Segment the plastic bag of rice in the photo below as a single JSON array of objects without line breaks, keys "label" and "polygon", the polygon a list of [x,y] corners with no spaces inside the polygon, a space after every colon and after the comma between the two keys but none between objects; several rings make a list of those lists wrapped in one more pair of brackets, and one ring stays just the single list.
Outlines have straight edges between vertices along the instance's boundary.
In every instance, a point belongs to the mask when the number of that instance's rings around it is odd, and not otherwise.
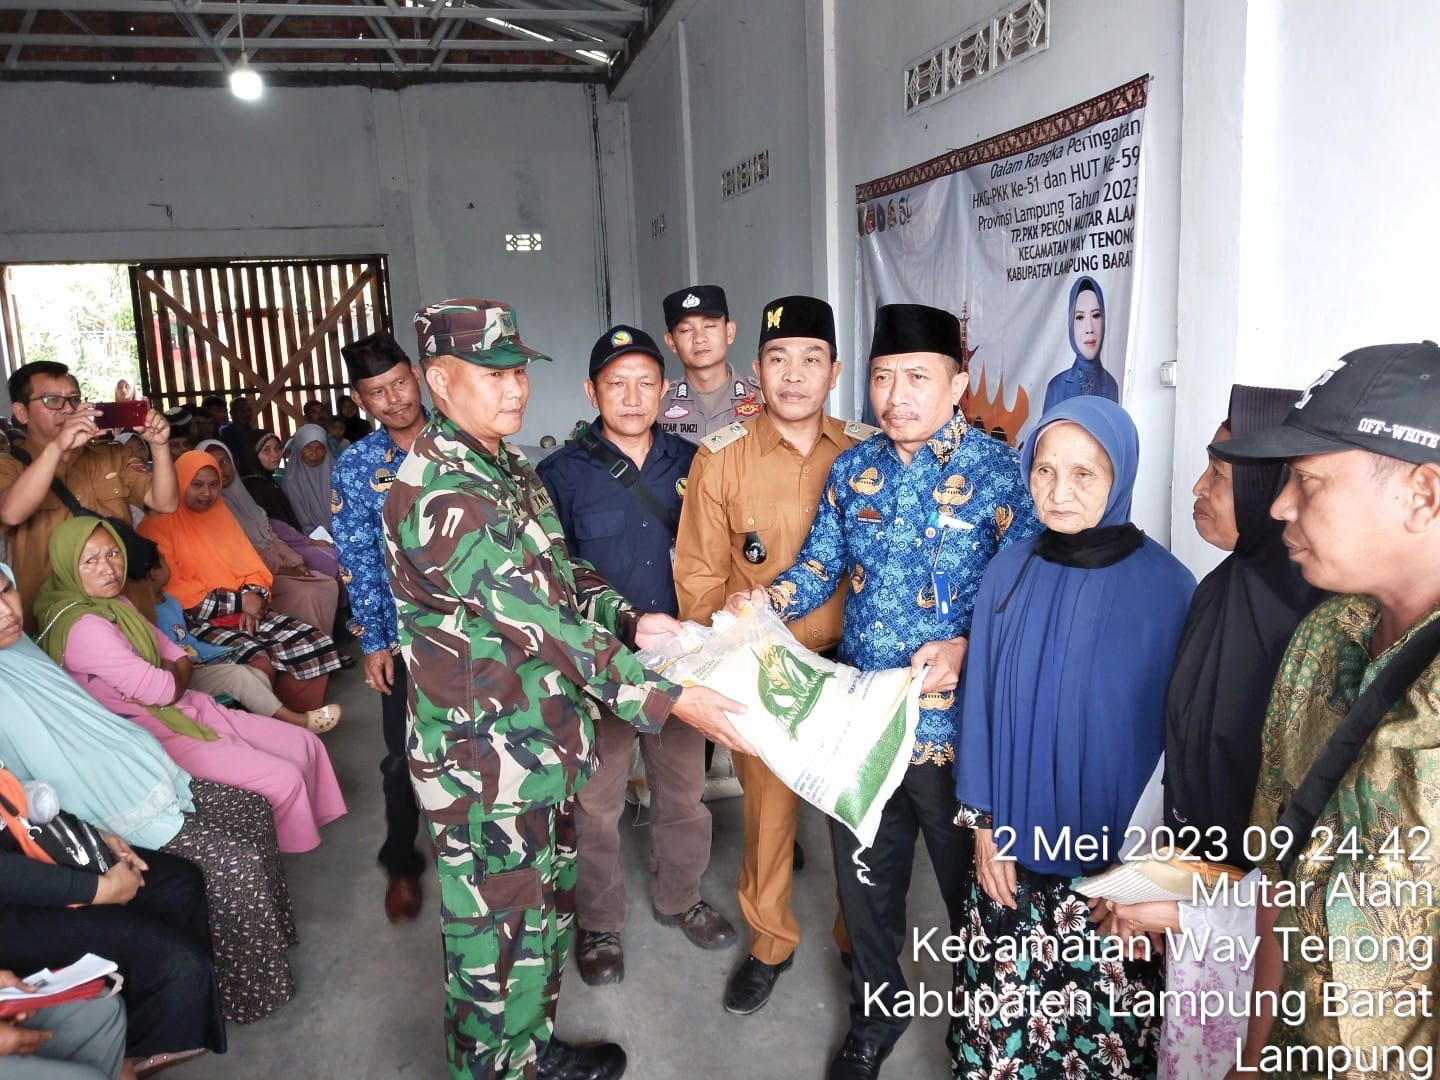
[{"label": "plastic bag of rice", "polygon": [[646,667],[684,685],[702,684],[745,704],[748,711],[730,720],[777,777],[808,802],[846,825],[867,848],[873,841],[883,807],[899,785],[910,762],[918,719],[919,682],[904,668],[868,672],[823,658],[801,646],[771,609],[752,605],[739,616],[717,611],[710,629],[686,622],[685,632],[660,647],[637,654]]}]

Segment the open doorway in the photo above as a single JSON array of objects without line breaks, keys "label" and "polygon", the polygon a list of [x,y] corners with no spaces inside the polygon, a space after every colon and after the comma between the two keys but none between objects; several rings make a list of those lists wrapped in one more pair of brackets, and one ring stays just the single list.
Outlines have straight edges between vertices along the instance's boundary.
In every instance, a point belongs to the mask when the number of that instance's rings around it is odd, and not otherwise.
[{"label": "open doorway", "polygon": [[7,374],[25,363],[46,360],[66,364],[79,381],[81,395],[92,401],[116,400],[118,382],[126,381],[138,396],[140,384],[139,346],[135,330],[135,310],[128,264],[104,264],[38,264],[5,266],[0,286],[3,291],[4,343]]}]

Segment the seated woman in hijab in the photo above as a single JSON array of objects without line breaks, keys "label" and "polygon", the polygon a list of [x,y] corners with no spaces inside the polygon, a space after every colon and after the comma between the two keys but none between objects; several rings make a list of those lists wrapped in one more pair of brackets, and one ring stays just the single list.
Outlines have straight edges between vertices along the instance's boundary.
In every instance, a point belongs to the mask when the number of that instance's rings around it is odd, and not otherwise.
[{"label": "seated woman in hijab", "polygon": [[[1098,939],[1089,922],[1090,908],[1073,890],[1074,879],[1113,862],[1140,795],[1156,768],[1162,748],[1164,691],[1195,579],[1175,558],[1129,522],[1138,458],[1138,432],[1122,407],[1099,397],[1078,397],[1047,411],[1021,456],[1044,533],[1000,552],[986,571],[977,597],[964,677],[962,717],[955,769],[960,824],[976,828],[976,870],[971,921],[960,936],[1022,945],[1014,961],[981,949],[963,963],[962,988],[972,994],[982,987],[1021,1003],[1017,1012],[967,1013],[952,1022],[951,1045],[956,1075],[990,1074],[1011,1058],[1032,1065],[1037,1076],[1081,1075],[1095,1057],[1108,1078],[1149,1077],[1155,1070],[1155,1039],[1150,1018],[1113,1014],[1109,1001],[1159,987],[1160,963],[1144,947],[1127,954],[1122,938]],[[1061,1017],[1025,1007],[1033,999],[1063,1003]],[[1111,852],[1095,848],[1108,836]]]},{"label": "seated woman in hijab", "polygon": [[278,674],[275,691],[287,708],[304,714],[323,705],[329,673],[344,666],[332,639],[314,625],[271,609],[273,576],[220,496],[220,471],[213,458],[201,450],[183,454],[176,464],[181,500],[174,514],[148,516],[138,531],[158,545],[173,574],[168,590],[183,606],[196,637],[211,644],[236,648],[234,662],[247,663],[262,651]]},{"label": "seated woman in hijab", "polygon": [[[206,1049],[223,1052],[226,1042],[211,954],[211,934],[202,873],[187,860],[149,849],[134,849],[120,837],[102,832],[114,865],[103,874],[42,861],[13,841],[8,830],[0,834],[0,968],[25,972],[65,966],[92,952],[118,964],[127,1024],[126,1057],[145,1060],[140,1069],[196,1055]],[[6,811],[13,808],[24,821],[44,825],[59,809],[58,798],[49,784],[23,784],[8,770],[0,768],[0,791]]]},{"label": "seated woman in hijab", "polygon": [[[205,440],[197,448],[213,456],[221,478],[221,497],[273,576],[274,605],[276,609],[322,629],[333,627],[339,601],[338,562],[329,577],[309,567],[303,555],[277,536],[267,516],[238,479],[230,449],[218,440]],[[312,544],[306,543],[305,549],[319,551]]]},{"label": "seated woman in hijab", "polygon": [[273,807],[278,842],[282,852],[304,852],[319,846],[319,827],[345,814],[345,805],[326,750],[316,734],[274,718],[221,707],[211,697],[188,688],[192,665],[183,650],[146,621],[121,593],[126,577],[126,552],[111,524],[89,518],[71,518],[56,528],[49,541],[51,572],[36,598],[37,642],[106,708],[139,724],[159,741],[173,761],[194,776],[263,794]]},{"label": "seated woman in hijab", "polygon": [[309,536],[319,527],[329,532],[331,524],[331,474],[335,458],[331,454],[325,429],[320,425],[306,424],[297,431],[291,443],[291,458],[283,479],[283,488],[299,522],[300,529]]},{"label": "seated woman in hijab", "polygon": [[261,431],[254,438],[252,443],[234,462],[241,483],[254,501],[268,517],[270,526],[277,538],[299,553],[309,568],[323,575],[339,580],[338,558],[333,544],[311,538],[301,529],[297,515],[275,474],[282,462],[283,444],[277,435]]},{"label": "seated woman in hijab", "polygon": [[279,522],[298,532],[299,522],[275,474],[282,461],[282,441],[278,435],[267,431],[260,431],[254,434],[250,447],[236,463],[241,481],[259,506],[266,512],[272,523]]},{"label": "seated woman in hijab", "polygon": [[[1192,598],[1165,700],[1164,824],[1177,836],[1177,844],[1202,858],[1246,871],[1227,904],[1202,905],[1174,901],[1110,906],[1121,932],[1188,931],[1198,940],[1255,938],[1254,882],[1259,875],[1246,855],[1244,839],[1260,767],[1260,739],[1272,687],[1290,637],[1301,621],[1327,594],[1308,586],[1281,538],[1284,525],[1268,513],[1282,482],[1281,463],[1229,464],[1211,454],[1207,469],[1193,487],[1195,526],[1203,540],[1231,554],[1199,584]],[[1161,1078],[1221,1077],[1233,1066],[1246,1034],[1245,1016],[1191,1016],[1184,1000],[1164,1018],[1159,1061]],[[1207,990],[1243,994],[1251,988],[1251,969],[1242,959],[1221,963],[1214,948],[1203,957],[1167,955],[1166,990],[1180,992]],[[1296,390],[1234,386],[1228,417],[1215,434],[1214,443],[1279,424],[1300,395]]]},{"label": "seated woman in hijab", "polygon": [[[192,861],[203,874],[210,915],[211,942],[223,1013],[227,1020],[246,1024],[270,1014],[295,994],[286,950],[297,941],[287,884],[276,840],[272,808],[261,795],[190,777],[167,756],[157,741],[138,726],[106,711],[22,632],[21,602],[8,566],[0,567],[0,696],[6,703],[0,730],[0,760],[21,781],[43,780],[55,790],[61,807],[124,839],[134,848],[154,849]],[[174,1050],[204,1045],[219,1051],[225,1044],[202,1035],[180,1039]],[[16,941],[0,922],[0,941]]]}]

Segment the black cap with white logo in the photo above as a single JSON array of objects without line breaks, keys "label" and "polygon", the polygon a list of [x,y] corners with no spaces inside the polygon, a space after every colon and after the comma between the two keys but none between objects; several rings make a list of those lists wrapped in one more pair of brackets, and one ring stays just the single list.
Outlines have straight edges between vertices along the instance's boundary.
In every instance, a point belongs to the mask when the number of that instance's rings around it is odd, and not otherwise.
[{"label": "black cap with white logo", "polygon": [[667,331],[672,331],[681,320],[692,314],[729,320],[728,302],[723,288],[717,285],[696,284],[663,297],[662,306]]},{"label": "black cap with white logo", "polygon": [[1211,452],[1225,461],[1285,459],[1359,449],[1417,464],[1440,463],[1440,346],[1430,341],[1372,346],[1352,351],[1303,393],[1280,425],[1211,445]]}]

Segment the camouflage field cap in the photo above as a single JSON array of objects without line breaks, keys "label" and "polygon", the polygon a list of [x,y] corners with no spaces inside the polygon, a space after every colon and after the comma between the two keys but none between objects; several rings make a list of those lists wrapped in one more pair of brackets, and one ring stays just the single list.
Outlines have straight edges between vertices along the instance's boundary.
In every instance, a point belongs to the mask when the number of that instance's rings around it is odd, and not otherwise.
[{"label": "camouflage field cap", "polygon": [[520,341],[513,307],[503,301],[480,299],[449,299],[422,308],[414,318],[420,359],[449,354],[479,366],[500,369],[518,367],[532,360],[552,360],[549,356],[527,347]]}]

